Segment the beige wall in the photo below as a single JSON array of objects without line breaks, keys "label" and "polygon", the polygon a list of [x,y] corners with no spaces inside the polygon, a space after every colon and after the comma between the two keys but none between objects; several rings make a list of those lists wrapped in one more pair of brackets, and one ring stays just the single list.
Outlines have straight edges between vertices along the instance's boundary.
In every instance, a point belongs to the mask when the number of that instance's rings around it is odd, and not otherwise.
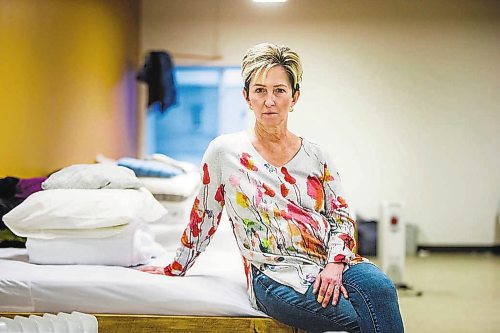
[{"label": "beige wall", "polygon": [[0,0],[0,177],[8,175],[23,177],[40,176],[59,168],[75,163],[91,163],[98,152],[113,157],[136,154],[136,94],[135,71],[138,65],[139,49],[139,2],[134,0],[43,0]]},{"label": "beige wall", "polygon": [[287,44],[302,54],[305,70],[301,99],[291,120],[292,130],[318,142],[329,149],[342,173],[344,184],[358,213],[368,218],[377,218],[382,201],[404,201],[406,222],[417,224],[420,229],[419,242],[424,245],[492,245],[494,241],[494,222],[500,195],[500,25],[500,3],[495,1],[379,1],[292,0],[284,4],[256,4],[247,0],[169,1],[142,0],[141,52],[151,49],[166,49],[175,54],[184,53],[221,56],[221,61],[208,61],[176,57],[176,64],[237,65],[246,49],[253,44],[265,41]]}]

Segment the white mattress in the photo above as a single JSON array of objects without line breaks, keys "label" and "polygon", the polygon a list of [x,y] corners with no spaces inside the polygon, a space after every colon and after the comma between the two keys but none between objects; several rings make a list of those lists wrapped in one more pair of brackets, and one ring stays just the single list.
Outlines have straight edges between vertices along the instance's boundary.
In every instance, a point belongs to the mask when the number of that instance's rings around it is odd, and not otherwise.
[{"label": "white mattress", "polygon": [[[227,221],[224,220],[222,229],[215,234],[213,242],[199,258],[186,277],[171,277],[148,274],[128,268],[111,266],[57,265],[41,265],[29,264],[26,249],[0,249],[0,311],[31,312],[66,312],[77,311],[91,313],[182,315],[225,316],[266,316],[261,312],[253,309],[250,305],[246,292],[246,282],[241,258]],[[154,259],[152,262],[162,266],[173,258],[176,244],[168,244],[166,257]]]}]

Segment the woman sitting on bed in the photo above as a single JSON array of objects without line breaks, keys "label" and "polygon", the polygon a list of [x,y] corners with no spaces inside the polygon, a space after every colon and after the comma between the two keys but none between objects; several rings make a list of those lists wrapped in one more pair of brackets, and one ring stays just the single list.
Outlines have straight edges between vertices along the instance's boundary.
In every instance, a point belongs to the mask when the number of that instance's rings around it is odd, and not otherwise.
[{"label": "woman sitting on bed", "polygon": [[375,266],[353,252],[355,245],[355,222],[350,216],[338,173],[327,152],[318,145],[287,130],[287,119],[300,97],[299,84],[302,74],[302,67],[299,56],[287,47],[270,44],[259,44],[250,49],[243,58],[242,73],[245,84],[242,94],[255,116],[254,131],[219,136],[210,143],[202,162],[202,186],[193,206],[188,227],[184,232],[174,261],[164,268],[149,266],[142,267],[141,271],[172,276],[183,276],[208,245],[219,224],[223,208],[226,207],[239,248],[243,257],[247,276],[249,297],[254,307],[283,323],[313,332],[332,331],[399,333],[404,331],[395,289],[390,280]]}]

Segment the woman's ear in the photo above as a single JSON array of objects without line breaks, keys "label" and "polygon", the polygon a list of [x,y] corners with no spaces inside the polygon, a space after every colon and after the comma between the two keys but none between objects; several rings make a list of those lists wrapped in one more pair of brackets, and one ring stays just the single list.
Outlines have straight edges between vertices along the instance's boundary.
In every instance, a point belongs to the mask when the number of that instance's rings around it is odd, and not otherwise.
[{"label": "woman's ear", "polygon": [[300,96],[300,92],[298,89],[293,96],[292,99],[292,106],[296,104]]},{"label": "woman's ear", "polygon": [[250,99],[249,98],[248,92],[245,87],[244,89],[243,87],[242,93],[245,100],[250,108],[251,109]]}]

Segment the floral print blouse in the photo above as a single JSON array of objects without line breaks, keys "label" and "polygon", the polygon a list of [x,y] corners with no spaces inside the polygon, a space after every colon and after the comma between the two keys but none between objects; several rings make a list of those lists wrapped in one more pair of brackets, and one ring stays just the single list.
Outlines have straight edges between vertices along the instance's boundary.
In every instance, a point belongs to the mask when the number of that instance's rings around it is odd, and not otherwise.
[{"label": "floral print blouse", "polygon": [[298,291],[303,294],[328,262],[346,262],[346,267],[365,260],[352,252],[355,246],[355,222],[350,216],[348,206],[343,194],[339,176],[328,156],[319,146],[305,139],[296,155],[286,164],[278,167],[267,162],[252,146],[248,132],[220,136],[212,141],[206,151],[202,163],[202,185],[192,207],[189,224],[183,233],[174,261],[163,269],[166,275],[184,275],[208,245],[219,224],[223,208],[225,207],[244,262],[250,300],[256,308],[252,284],[252,265],[273,279]]}]

